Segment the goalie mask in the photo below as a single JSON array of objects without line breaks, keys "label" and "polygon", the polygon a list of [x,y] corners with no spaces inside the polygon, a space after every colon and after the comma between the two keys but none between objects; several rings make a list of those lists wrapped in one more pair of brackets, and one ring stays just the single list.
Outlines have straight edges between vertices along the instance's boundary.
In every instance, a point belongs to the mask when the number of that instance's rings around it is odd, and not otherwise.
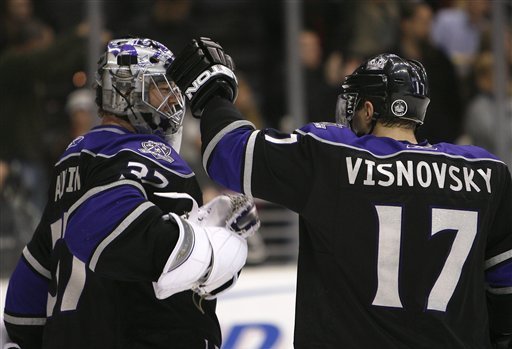
[{"label": "goalie mask", "polygon": [[100,106],[105,111],[126,119],[135,128],[138,133],[150,133],[159,135],[163,137],[178,131],[182,124],[185,111],[185,102],[184,97],[178,87],[166,76],[166,69],[174,59],[172,52],[159,42],[144,38],[115,39],[108,43],[107,50],[101,57],[98,63],[97,79]]},{"label": "goalie mask", "polygon": [[394,54],[382,54],[372,58],[365,62],[350,75],[346,77],[342,85],[336,108],[336,121],[349,127],[361,100],[369,100],[373,105],[375,111],[372,119],[376,120],[382,117],[394,117],[415,122],[420,126],[423,122],[427,107],[430,101],[427,96],[428,90],[427,76],[423,66],[418,61],[406,60]]}]

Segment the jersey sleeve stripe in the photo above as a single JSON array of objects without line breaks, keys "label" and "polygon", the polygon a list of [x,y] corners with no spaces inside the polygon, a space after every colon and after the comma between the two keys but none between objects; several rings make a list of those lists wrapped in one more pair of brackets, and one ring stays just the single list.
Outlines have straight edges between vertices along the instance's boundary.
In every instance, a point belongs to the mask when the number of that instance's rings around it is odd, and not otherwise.
[{"label": "jersey sleeve stripe", "polygon": [[51,274],[50,270],[47,269],[42,266],[30,252],[27,247],[25,247],[22,253],[24,257],[28,264],[42,276],[48,279],[51,279]]},{"label": "jersey sleeve stripe", "polygon": [[42,276],[29,265],[25,258],[20,258],[13,273],[10,278],[6,294],[5,308],[5,312],[14,315],[19,315],[25,317],[39,317],[46,315],[46,307],[48,292],[48,286],[49,280]]},{"label": "jersey sleeve stripe", "polygon": [[114,231],[110,234],[99,244],[91,258],[89,265],[89,268],[94,272],[101,254],[108,245],[117,237],[146,210],[156,205],[152,203],[147,201],[140,205],[129,214],[117,227]]},{"label": "jersey sleeve stripe", "polygon": [[124,185],[128,185],[133,186],[140,190],[143,196],[147,199],[147,195],[142,185],[136,181],[125,179],[102,186],[95,187],[89,190],[78,200],[72,205],[68,211],[68,214],[70,214],[74,211],[87,200],[91,197],[99,193],[113,188],[119,186]]},{"label": "jersey sleeve stripe", "polygon": [[494,288],[501,288],[512,287],[512,260],[500,264],[490,269],[486,270],[485,275],[485,279],[489,287]]},{"label": "jersey sleeve stripe", "polygon": [[487,290],[489,293],[499,295],[505,295],[512,294],[512,287],[508,287],[496,288],[489,287]]},{"label": "jersey sleeve stripe", "polygon": [[512,258],[512,250],[507,250],[509,251],[506,251],[485,261],[485,269],[491,268],[492,267],[502,262]]},{"label": "jersey sleeve stripe", "polygon": [[208,144],[205,149],[203,156],[203,167],[208,174],[207,164],[211,154],[220,140],[228,133],[235,129],[245,126],[251,126],[254,130],[255,126],[251,122],[244,120],[239,120],[231,123],[216,134]]},{"label": "jersey sleeve stripe", "polygon": [[45,325],[46,321],[46,318],[34,317],[23,317],[13,316],[8,314],[4,314],[4,321],[11,324],[16,325],[34,325],[38,326]]},{"label": "jersey sleeve stripe", "polygon": [[252,197],[251,182],[252,178],[253,158],[256,138],[260,131],[258,130],[251,134],[247,142],[245,158],[244,168],[243,189],[245,194]]},{"label": "jersey sleeve stripe", "polygon": [[269,135],[265,135],[265,140],[275,144],[289,144],[296,143],[298,140],[297,134],[290,134],[290,137],[288,138],[278,139],[280,138],[275,138]]}]

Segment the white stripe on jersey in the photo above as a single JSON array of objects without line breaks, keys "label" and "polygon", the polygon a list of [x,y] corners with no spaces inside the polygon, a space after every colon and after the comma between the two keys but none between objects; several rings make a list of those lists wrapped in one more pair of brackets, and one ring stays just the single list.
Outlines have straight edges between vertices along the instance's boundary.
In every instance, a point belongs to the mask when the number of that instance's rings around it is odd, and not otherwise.
[{"label": "white stripe on jersey", "polygon": [[80,156],[82,152],[90,155],[94,157],[111,158],[123,152],[131,152],[140,156],[154,163],[163,169],[172,173],[180,177],[185,178],[193,177],[195,174],[192,172],[188,174],[184,174],[174,170],[161,164],[154,159],[150,157],[128,148],[123,148],[116,153],[110,155],[98,153],[98,154],[84,148],[81,152],[72,153],[62,158],[53,166],[56,167],[64,161],[69,158],[77,156]]},{"label": "white stripe on jersey", "polygon": [[15,325],[45,325],[46,321],[46,318],[34,318],[18,317],[7,314],[4,313],[4,321]]},{"label": "white stripe on jersey", "polygon": [[92,271],[94,271],[99,258],[104,249],[118,236],[132,223],[145,211],[150,208],[156,206],[151,202],[148,201],[144,202],[131,212],[105,239],[99,244],[91,258],[89,266]]},{"label": "white stripe on jersey", "polygon": [[255,126],[251,122],[244,120],[240,120],[233,122],[228,125],[217,133],[211,140],[206,147],[203,156],[203,167],[208,174],[207,165],[208,161],[211,154],[218,143],[226,134],[238,128],[245,126],[251,126],[254,130]]},{"label": "white stripe on jersey", "polygon": [[244,194],[249,195],[247,196],[252,197],[252,193],[251,184],[252,176],[253,160],[256,137],[261,130],[256,131],[252,132],[248,140],[246,148],[244,168],[243,189]]},{"label": "white stripe on jersey", "polygon": [[49,269],[44,268],[30,252],[27,246],[26,246],[23,251],[23,255],[32,268],[34,268],[37,272],[43,276],[48,279],[51,279],[51,273]]},{"label": "white stripe on jersey", "polygon": [[508,294],[512,294],[512,287],[494,288],[488,287],[487,290],[489,293],[494,294],[501,295]]},{"label": "white stripe on jersey", "polygon": [[509,250],[504,252],[485,261],[485,269],[487,269],[504,261],[512,258],[512,250]]},{"label": "white stripe on jersey", "polygon": [[296,143],[298,139],[298,138],[297,134],[290,134],[290,137],[281,139],[272,137],[269,135],[265,135],[265,140],[276,144],[289,144]]}]

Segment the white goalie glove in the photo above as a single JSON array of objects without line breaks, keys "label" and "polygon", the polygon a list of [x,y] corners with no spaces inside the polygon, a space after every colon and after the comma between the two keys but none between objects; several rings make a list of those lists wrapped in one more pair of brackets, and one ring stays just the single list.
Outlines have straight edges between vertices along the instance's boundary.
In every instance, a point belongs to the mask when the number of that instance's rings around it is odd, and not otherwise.
[{"label": "white goalie glove", "polygon": [[186,218],[191,222],[204,226],[216,226],[223,227],[238,234],[243,237],[246,238],[252,235],[259,229],[260,221],[257,214],[256,207],[253,200],[245,195],[239,194],[237,195],[219,195],[208,203],[200,207],[196,210],[192,210]]},{"label": "white goalie glove", "polygon": [[196,207],[187,215],[180,217],[172,213],[167,215],[168,219],[173,219],[179,226],[180,234],[177,244],[170,256],[158,281],[153,284],[157,298],[162,299],[182,291],[190,289],[206,299],[213,299],[233,286],[236,282],[240,271],[245,264],[247,257],[247,242],[245,237],[250,236],[259,228],[260,223],[253,200],[243,195],[221,195],[202,207]]}]

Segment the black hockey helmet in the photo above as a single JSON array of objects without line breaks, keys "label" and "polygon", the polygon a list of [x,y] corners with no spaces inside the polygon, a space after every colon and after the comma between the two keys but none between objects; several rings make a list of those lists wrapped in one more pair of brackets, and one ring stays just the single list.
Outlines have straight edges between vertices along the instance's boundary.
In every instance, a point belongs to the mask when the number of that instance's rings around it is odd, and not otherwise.
[{"label": "black hockey helmet", "polygon": [[428,88],[427,76],[423,65],[418,61],[406,60],[394,54],[380,54],[368,60],[359,66],[352,74],[347,76],[343,82],[336,109],[336,119],[338,123],[349,125],[362,98],[368,100],[375,106],[374,120],[384,117],[395,117],[413,121],[420,125],[423,123],[427,107],[431,99],[427,98]]}]

